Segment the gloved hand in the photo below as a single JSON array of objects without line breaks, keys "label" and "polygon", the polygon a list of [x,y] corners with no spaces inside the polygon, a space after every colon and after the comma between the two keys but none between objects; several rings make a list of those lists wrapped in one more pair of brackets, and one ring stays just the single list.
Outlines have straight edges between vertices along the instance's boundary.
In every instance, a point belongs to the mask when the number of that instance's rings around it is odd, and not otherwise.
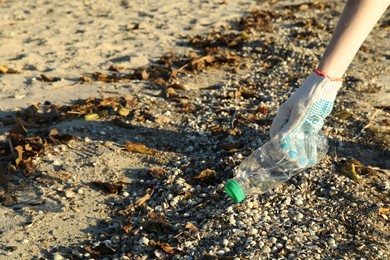
[{"label": "gloved hand", "polygon": [[[324,123],[324,119],[331,113],[337,93],[342,83],[342,79],[332,79],[322,72],[314,70],[292,96],[285,102],[281,105],[277,114],[272,123],[270,131],[271,138],[279,141],[283,150],[288,151],[289,156],[292,161],[297,161],[298,166],[304,167],[309,164],[312,165],[316,162],[316,144],[315,142],[318,132],[322,127]],[[303,138],[309,138],[308,142],[303,142]]]}]

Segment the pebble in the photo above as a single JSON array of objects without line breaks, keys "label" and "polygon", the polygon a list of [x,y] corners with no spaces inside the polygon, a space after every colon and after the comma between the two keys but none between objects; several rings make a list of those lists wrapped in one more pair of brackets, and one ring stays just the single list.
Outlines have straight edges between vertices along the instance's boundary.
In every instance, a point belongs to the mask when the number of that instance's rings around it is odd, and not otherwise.
[{"label": "pebble", "polygon": [[149,239],[145,237],[141,237],[139,240],[139,243],[143,245],[148,245],[149,243]]},{"label": "pebble", "polygon": [[229,223],[234,226],[236,225],[236,220],[234,216],[232,214],[229,218]]},{"label": "pebble", "polygon": [[16,99],[22,99],[26,97],[26,95],[24,94],[17,94],[13,97]]},{"label": "pebble", "polygon": [[102,242],[106,245],[104,246],[111,247],[112,245],[112,241],[110,240],[105,240]]},{"label": "pebble", "polygon": [[239,220],[237,222],[236,220],[237,226],[242,227],[246,226],[246,225],[243,221]]},{"label": "pebble", "polygon": [[117,222],[114,222],[110,225],[109,226],[110,228],[115,229],[119,228],[120,226],[121,225]]},{"label": "pebble", "polygon": [[331,238],[330,238],[327,243],[328,243],[328,246],[333,249],[334,248],[338,247],[337,246],[335,239]]},{"label": "pebble", "polygon": [[229,213],[233,212],[233,208],[234,207],[230,206],[226,208],[226,212]]},{"label": "pebble", "polygon": [[119,244],[121,240],[120,236],[116,235],[112,237],[111,240],[112,244]]},{"label": "pebble", "polygon": [[225,238],[222,243],[225,247],[229,245],[229,240]]},{"label": "pebble", "polygon": [[222,250],[220,250],[216,253],[221,256],[225,254],[225,251],[221,249]]},{"label": "pebble", "polygon": [[163,209],[165,210],[169,208],[169,204],[165,202],[163,202],[162,205]]},{"label": "pebble", "polygon": [[265,246],[262,248],[262,252],[266,253],[270,253],[271,252],[271,248],[269,246]]},{"label": "pebble", "polygon": [[53,260],[60,260],[65,259],[58,253],[54,253],[53,256]]},{"label": "pebble", "polygon": [[254,228],[250,228],[248,231],[248,235],[253,236],[258,234],[258,230]]},{"label": "pebble", "polygon": [[252,202],[248,200],[246,204],[247,208],[252,209],[254,205],[253,202]]},{"label": "pebble", "polygon": [[301,199],[296,199],[295,201],[295,205],[299,206],[304,204],[303,200]]},{"label": "pebble", "polygon": [[296,222],[297,221],[301,221],[303,219],[304,215],[302,213],[298,212],[295,217]]},{"label": "pebble", "polygon": [[277,238],[273,237],[270,237],[269,240],[270,243],[275,244],[277,242]]},{"label": "pebble", "polygon": [[156,249],[155,251],[154,249],[154,254],[158,259],[162,259],[165,258],[166,255],[165,254],[161,249]]},{"label": "pebble", "polygon": [[283,249],[283,244],[279,243],[277,243],[276,242],[275,246],[279,251],[282,247]]},{"label": "pebble", "polygon": [[71,190],[66,190],[65,193],[65,197],[68,198],[74,198],[75,197],[75,193]]}]

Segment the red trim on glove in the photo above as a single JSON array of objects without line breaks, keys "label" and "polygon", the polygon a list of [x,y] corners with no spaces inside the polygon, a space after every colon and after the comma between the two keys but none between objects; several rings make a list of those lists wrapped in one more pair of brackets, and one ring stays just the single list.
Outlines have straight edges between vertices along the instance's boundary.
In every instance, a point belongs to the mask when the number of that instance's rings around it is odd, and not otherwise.
[{"label": "red trim on glove", "polygon": [[319,76],[325,77],[331,80],[332,81],[344,81],[340,78],[332,78],[328,76],[326,72],[323,72],[317,69],[313,69],[313,73],[314,72]]}]

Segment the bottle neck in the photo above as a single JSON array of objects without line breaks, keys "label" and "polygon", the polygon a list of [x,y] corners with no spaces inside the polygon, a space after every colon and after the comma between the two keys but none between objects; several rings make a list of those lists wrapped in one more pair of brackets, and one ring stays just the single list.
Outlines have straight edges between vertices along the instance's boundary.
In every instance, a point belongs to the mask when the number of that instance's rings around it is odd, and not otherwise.
[{"label": "bottle neck", "polygon": [[250,182],[248,178],[244,176],[236,176],[234,179],[240,186],[244,192],[246,196],[250,195],[251,193],[251,188]]}]

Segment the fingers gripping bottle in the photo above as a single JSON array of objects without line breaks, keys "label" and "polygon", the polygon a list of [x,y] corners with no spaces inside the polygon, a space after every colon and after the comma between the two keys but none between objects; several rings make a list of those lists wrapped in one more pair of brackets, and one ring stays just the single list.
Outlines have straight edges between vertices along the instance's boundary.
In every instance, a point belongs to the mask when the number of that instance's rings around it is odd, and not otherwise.
[{"label": "fingers gripping bottle", "polygon": [[290,141],[290,147],[295,147],[293,151],[284,149],[283,145],[278,142],[269,141],[255,151],[240,164],[236,172],[236,176],[225,184],[225,189],[230,198],[236,202],[241,202],[245,197],[256,194],[262,194],[283,183],[298,173],[317,164],[326,154],[328,150],[328,144],[326,138],[321,131],[314,135],[307,136],[307,133],[302,132],[297,135],[294,139]]}]

